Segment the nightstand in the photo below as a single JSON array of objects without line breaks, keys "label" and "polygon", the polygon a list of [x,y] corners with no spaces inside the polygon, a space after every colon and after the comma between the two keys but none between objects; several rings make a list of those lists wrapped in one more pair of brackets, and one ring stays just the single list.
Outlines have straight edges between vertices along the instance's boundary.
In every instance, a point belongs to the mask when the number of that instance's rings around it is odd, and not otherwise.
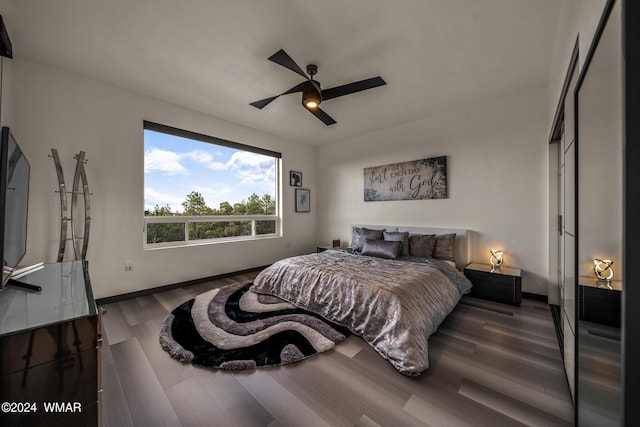
[{"label": "nightstand", "polygon": [[502,267],[499,271],[491,272],[492,266],[478,263],[471,263],[465,267],[464,272],[465,276],[472,282],[473,286],[470,294],[477,297],[489,299],[500,302],[519,306],[521,302],[521,269]]},{"label": "nightstand", "polygon": [[622,282],[618,281],[611,281],[609,287],[604,283],[594,278],[584,277],[579,277],[579,292],[580,306],[579,319],[583,320],[616,327],[620,327],[621,323],[621,300]]}]

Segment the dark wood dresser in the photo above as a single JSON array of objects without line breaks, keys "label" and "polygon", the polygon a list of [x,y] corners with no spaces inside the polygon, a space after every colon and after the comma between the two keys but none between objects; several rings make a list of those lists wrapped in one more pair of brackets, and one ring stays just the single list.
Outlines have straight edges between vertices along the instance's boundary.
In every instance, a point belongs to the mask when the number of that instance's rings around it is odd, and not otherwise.
[{"label": "dark wood dresser", "polygon": [[492,272],[492,267],[488,265],[476,263],[470,263],[464,270],[465,276],[472,282],[473,286],[470,294],[477,297],[489,299],[500,302],[519,306],[521,303],[521,269],[502,267],[499,270]]},{"label": "dark wood dresser", "polygon": [[30,292],[18,288],[8,287],[0,291],[0,363],[1,371],[0,402],[3,406],[0,412],[0,426],[99,426],[100,354],[100,320],[91,289],[86,261],[70,261],[58,263],[46,264],[43,268],[24,277],[19,281],[43,287],[40,292]]},{"label": "dark wood dresser", "polygon": [[621,308],[622,282],[618,281],[611,281],[607,284],[594,278],[579,277],[579,294],[580,304],[579,319],[587,321],[617,327],[621,327]]}]

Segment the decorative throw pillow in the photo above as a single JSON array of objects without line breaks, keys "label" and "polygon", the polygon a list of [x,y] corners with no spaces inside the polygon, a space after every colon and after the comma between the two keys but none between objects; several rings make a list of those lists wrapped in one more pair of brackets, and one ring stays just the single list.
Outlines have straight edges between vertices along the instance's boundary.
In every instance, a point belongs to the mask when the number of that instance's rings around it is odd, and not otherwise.
[{"label": "decorative throw pillow", "polygon": [[450,234],[436,235],[435,238],[435,245],[433,251],[433,258],[441,260],[455,261],[453,253],[453,248],[456,235],[457,234],[454,233]]},{"label": "decorative throw pillow", "polygon": [[371,256],[389,259],[394,259],[398,257],[402,241],[390,241],[380,240],[366,239],[364,243],[362,251],[362,255],[366,255]]},{"label": "decorative throw pillow", "polygon": [[435,244],[435,235],[431,234],[427,235],[421,235],[418,234],[414,235],[410,235],[409,240],[409,252],[411,256],[418,257],[423,257],[432,258],[433,251]]},{"label": "decorative throw pillow", "polygon": [[354,227],[356,226],[352,227],[352,235],[351,242],[349,246],[351,248],[355,248],[357,245],[360,233],[361,233],[361,227]]},{"label": "decorative throw pillow", "polygon": [[364,245],[365,239],[379,240],[383,240],[383,233],[387,229],[379,230],[368,229],[364,227],[353,227],[352,234],[352,238],[351,247],[356,251],[361,251]]},{"label": "decorative throw pillow", "polygon": [[401,241],[400,252],[400,256],[409,256],[409,232],[384,232],[383,235],[385,241]]}]

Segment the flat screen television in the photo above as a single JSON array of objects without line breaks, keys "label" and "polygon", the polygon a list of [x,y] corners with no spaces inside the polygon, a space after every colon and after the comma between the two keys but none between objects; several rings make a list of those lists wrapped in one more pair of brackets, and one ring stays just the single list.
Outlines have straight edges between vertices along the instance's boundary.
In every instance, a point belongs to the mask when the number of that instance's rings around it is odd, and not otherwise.
[{"label": "flat screen television", "polygon": [[2,127],[1,134],[0,163],[0,242],[0,254],[3,260],[3,272],[1,289],[6,286],[19,263],[26,253],[30,166],[25,156],[16,142],[8,127]]}]

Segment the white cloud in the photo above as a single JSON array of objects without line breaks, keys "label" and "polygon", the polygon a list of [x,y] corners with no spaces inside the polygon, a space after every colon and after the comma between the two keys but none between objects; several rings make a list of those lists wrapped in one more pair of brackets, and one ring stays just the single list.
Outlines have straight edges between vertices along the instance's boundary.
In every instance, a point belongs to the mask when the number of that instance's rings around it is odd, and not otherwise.
[{"label": "white cloud", "polygon": [[230,186],[226,184],[221,183],[217,183],[213,186],[196,186],[193,190],[200,193],[204,197],[206,204],[210,207],[215,209],[219,208],[219,204],[223,201],[228,201],[233,204],[235,201],[229,198],[238,195],[234,194],[234,189]]},{"label": "white cloud", "polygon": [[187,172],[186,168],[184,168],[180,162],[184,156],[174,152],[155,148],[145,151],[144,159],[145,173],[153,171],[160,171],[167,175],[186,174]]},{"label": "white cloud", "polygon": [[183,202],[185,198],[174,194],[166,193],[160,192],[162,191],[157,191],[149,187],[145,187],[144,191],[146,206],[145,204],[145,209],[152,210],[157,204],[161,207],[165,206],[168,204],[172,211],[173,212],[183,212],[183,207],[181,203]]},{"label": "white cloud", "polygon": [[247,169],[248,168],[237,170],[237,174],[241,177],[241,183],[245,184],[256,185],[275,186],[275,182],[274,178],[275,174],[275,165],[273,162],[270,166],[266,167],[259,167]]},{"label": "white cloud", "polygon": [[275,162],[274,158],[249,152],[235,152],[232,156],[226,163],[216,162],[212,162],[207,165],[211,170],[231,170],[239,176],[241,184],[258,184],[269,185],[274,184],[275,168]]},{"label": "white cloud", "polygon": [[255,184],[259,183],[270,184],[274,182],[273,178],[275,174],[275,160],[271,157],[248,152],[235,152],[227,162],[223,163],[215,160],[213,154],[200,150],[196,150],[182,153],[154,148],[146,151],[144,160],[145,168],[144,173],[159,171],[166,175],[188,174],[188,170],[183,166],[182,161],[188,159],[199,163],[215,171],[231,171],[237,174],[242,184]]},{"label": "white cloud", "polygon": [[177,155],[181,158],[186,158],[190,159],[194,161],[208,166],[208,165],[214,161],[212,154],[208,152],[200,150],[196,150],[188,152]]}]

